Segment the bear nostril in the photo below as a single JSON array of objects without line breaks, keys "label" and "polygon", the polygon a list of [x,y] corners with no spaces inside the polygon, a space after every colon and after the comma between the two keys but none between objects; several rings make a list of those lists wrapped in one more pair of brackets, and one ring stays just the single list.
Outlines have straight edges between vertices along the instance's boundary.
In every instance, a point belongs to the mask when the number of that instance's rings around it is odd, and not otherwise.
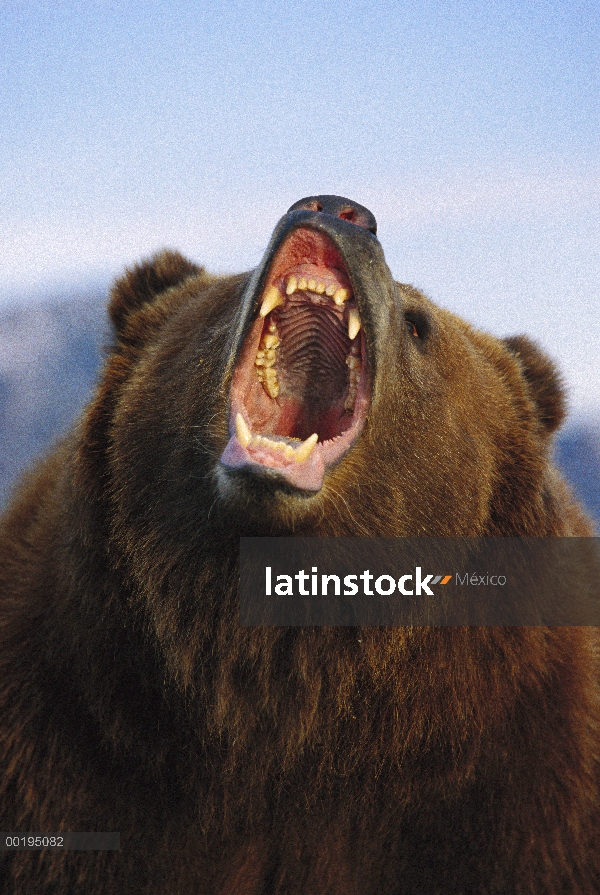
[{"label": "bear nostril", "polygon": [[288,213],[300,210],[307,210],[321,212],[337,217],[376,234],[377,226],[374,215],[365,207],[357,203],[352,202],[343,197],[328,195],[308,197],[297,202],[288,209]]}]

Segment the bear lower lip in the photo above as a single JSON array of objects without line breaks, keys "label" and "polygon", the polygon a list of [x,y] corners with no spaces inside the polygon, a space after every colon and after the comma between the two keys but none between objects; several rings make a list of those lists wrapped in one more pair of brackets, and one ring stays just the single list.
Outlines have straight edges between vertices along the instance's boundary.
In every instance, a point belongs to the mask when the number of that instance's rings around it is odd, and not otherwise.
[{"label": "bear lower lip", "polygon": [[259,311],[243,344],[235,365],[230,394],[230,438],[220,462],[231,469],[244,468],[262,474],[269,469],[274,477],[302,490],[317,491],[322,487],[326,470],[340,460],[357,438],[364,423],[369,402],[366,349],[359,313],[354,300],[350,275],[333,242],[325,234],[302,228],[293,232],[280,247],[270,267],[268,279],[258,302]]}]

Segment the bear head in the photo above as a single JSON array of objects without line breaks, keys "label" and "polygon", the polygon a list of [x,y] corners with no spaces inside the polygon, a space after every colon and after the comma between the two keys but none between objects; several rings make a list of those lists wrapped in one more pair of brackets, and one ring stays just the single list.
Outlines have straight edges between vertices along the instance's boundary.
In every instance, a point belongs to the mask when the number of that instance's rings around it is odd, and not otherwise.
[{"label": "bear head", "polygon": [[556,478],[549,464],[550,436],[564,418],[564,400],[555,367],[529,339],[521,336],[502,340],[483,333],[391,276],[376,234],[375,219],[367,209],[340,197],[318,196],[297,202],[277,225],[261,264],[251,273],[215,278],[173,252],[165,252],[128,272],[114,287],[110,308],[116,336],[100,389],[86,422],[80,457],[87,488],[98,488],[97,497],[130,545],[161,536],[168,542],[185,531],[186,543],[194,550],[194,531],[205,531],[209,518],[229,534],[277,534],[409,536],[543,535],[565,532],[564,494],[556,495]]}]

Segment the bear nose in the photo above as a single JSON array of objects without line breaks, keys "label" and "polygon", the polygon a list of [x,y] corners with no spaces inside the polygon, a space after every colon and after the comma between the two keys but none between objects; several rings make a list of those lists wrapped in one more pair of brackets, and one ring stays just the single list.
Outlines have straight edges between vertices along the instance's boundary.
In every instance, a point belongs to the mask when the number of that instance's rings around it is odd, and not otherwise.
[{"label": "bear nose", "polygon": [[350,222],[375,234],[377,230],[377,224],[374,215],[365,207],[344,197],[329,195],[321,195],[304,198],[295,203],[288,209],[288,213],[299,210],[309,210],[331,215]]}]

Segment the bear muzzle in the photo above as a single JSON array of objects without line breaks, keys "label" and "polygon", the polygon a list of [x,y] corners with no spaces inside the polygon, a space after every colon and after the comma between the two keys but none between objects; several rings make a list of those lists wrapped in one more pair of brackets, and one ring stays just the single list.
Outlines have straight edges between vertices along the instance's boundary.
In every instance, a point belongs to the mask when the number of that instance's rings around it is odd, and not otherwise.
[{"label": "bear muzzle", "polygon": [[385,340],[395,301],[395,286],[375,234],[376,220],[367,209],[340,197],[310,197],[295,204],[277,225],[261,264],[252,275],[244,293],[237,326],[229,354],[229,439],[221,458],[221,466],[232,474],[242,473],[311,493],[321,490],[327,470],[338,464],[358,439],[366,421],[377,376],[378,347]]}]

